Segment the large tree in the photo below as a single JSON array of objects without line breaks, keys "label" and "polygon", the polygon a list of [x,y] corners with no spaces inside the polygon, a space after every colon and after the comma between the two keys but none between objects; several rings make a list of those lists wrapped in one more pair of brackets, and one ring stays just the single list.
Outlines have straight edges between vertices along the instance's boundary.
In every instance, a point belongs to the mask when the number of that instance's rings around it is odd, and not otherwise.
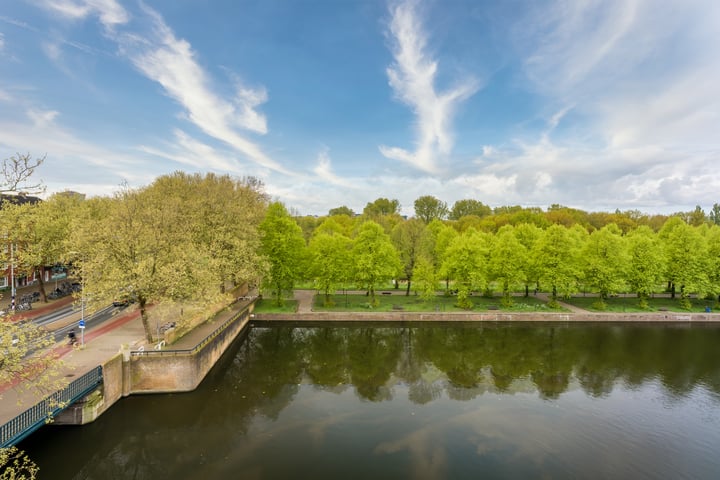
[{"label": "large tree", "polygon": [[46,302],[47,298],[44,279],[42,272],[43,267],[59,264],[64,254],[64,249],[70,235],[73,215],[78,214],[83,197],[79,195],[55,194],[43,202],[8,205],[4,208],[7,217],[12,219],[13,224],[11,237],[14,244],[18,246],[15,253],[15,263],[17,271],[37,279],[42,301]]},{"label": "large tree", "polygon": [[488,246],[483,236],[473,230],[470,230],[454,238],[445,251],[443,263],[441,269],[442,275],[454,281],[458,292],[458,307],[470,310],[474,305],[468,297],[473,290],[484,288],[487,277],[487,252]]},{"label": "large tree", "polygon": [[447,204],[433,196],[428,195],[422,196],[414,201],[415,216],[426,224],[430,223],[432,220],[436,219],[441,220],[447,217],[448,211]]},{"label": "large tree", "polygon": [[656,290],[658,285],[662,280],[666,268],[664,252],[656,234],[647,226],[641,226],[628,234],[628,260],[626,274],[629,287],[638,296],[640,308],[648,308],[648,297]]},{"label": "large tree", "polygon": [[597,306],[601,308],[605,307],[608,296],[618,292],[624,287],[625,271],[628,260],[626,249],[626,243],[620,229],[614,224],[609,224],[598,230],[592,232],[583,245],[580,257],[580,266],[583,272],[585,283],[595,288],[599,293],[600,297]]},{"label": "large tree", "polygon": [[148,306],[153,303],[172,302],[188,302],[199,306],[212,304],[220,300],[227,282],[249,281],[259,277],[260,260],[256,253],[258,249],[257,224],[265,203],[260,185],[253,181],[238,181],[223,177],[177,174],[159,177],[152,185],[138,189],[123,188],[112,197],[93,198],[84,202],[81,215],[76,218],[67,256],[82,279],[86,298],[90,299],[89,310],[102,307],[120,297],[137,300],[148,341],[154,341],[148,315]]},{"label": "large tree", "polygon": [[375,290],[378,284],[391,279],[398,274],[401,266],[399,256],[389,237],[378,223],[370,220],[362,224],[357,235],[354,239],[352,252],[354,267],[353,276],[358,285],[367,290],[371,305],[376,306],[377,302],[375,295]]},{"label": "large tree", "polygon": [[476,216],[481,218],[492,214],[492,209],[488,206],[477,200],[473,199],[463,199],[455,202],[449,213],[449,219],[454,220],[458,220],[463,217],[468,216]]},{"label": "large tree", "polygon": [[517,239],[513,227],[509,225],[501,228],[492,243],[489,258],[489,266],[490,278],[500,284],[502,291],[502,302],[504,306],[508,306],[512,305],[512,300],[510,287],[519,283],[526,278],[525,269],[527,262],[527,251],[524,245]]},{"label": "large tree", "polygon": [[306,270],[307,252],[302,230],[290,215],[284,205],[278,202],[272,202],[268,208],[266,217],[260,225],[262,252],[268,260],[269,268],[263,284],[273,289],[273,294],[278,305],[283,305],[283,292],[291,290],[297,281],[301,279]]},{"label": "large tree", "polygon": [[680,290],[681,304],[684,308],[690,308],[690,294],[695,293],[703,295],[711,291],[708,273],[707,250],[706,239],[700,233],[697,228],[689,225],[679,217],[671,217],[665,224],[659,233],[667,261],[666,277],[670,285],[671,292],[674,298],[678,286]]},{"label": "large tree", "polygon": [[374,201],[367,204],[363,210],[363,214],[370,217],[374,217],[386,215],[399,214],[400,210],[400,202],[396,199],[379,198]]},{"label": "large tree", "polygon": [[421,256],[428,256],[427,248],[428,244],[426,239],[429,234],[425,224],[421,221],[417,219],[410,219],[395,226],[392,232],[392,240],[400,255],[404,275],[407,282],[406,291],[406,295],[410,294],[412,278],[415,266]]},{"label": "large tree", "polygon": [[576,239],[566,227],[556,224],[548,228],[537,242],[532,254],[538,260],[539,277],[541,282],[549,286],[551,290],[551,298],[550,305],[556,308],[559,295],[567,296],[575,292],[579,269],[577,257],[578,249]]},{"label": "large tree", "polygon": [[[352,243],[351,239],[342,234],[338,225],[331,219],[327,219],[316,231],[309,244],[310,263],[309,270],[311,276],[319,290],[323,291],[325,296],[325,305],[331,305],[331,292],[349,279],[349,273],[351,262],[350,250]],[[327,225],[324,229],[319,229],[326,224],[333,224],[338,226]]]}]

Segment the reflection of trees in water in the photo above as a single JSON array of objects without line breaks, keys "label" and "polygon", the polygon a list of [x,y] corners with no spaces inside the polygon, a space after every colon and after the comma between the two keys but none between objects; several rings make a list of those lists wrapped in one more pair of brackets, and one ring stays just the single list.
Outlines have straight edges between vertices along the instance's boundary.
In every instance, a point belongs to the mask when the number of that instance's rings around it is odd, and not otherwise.
[{"label": "reflection of trees in water", "polygon": [[[452,389],[455,398],[478,395],[489,385],[499,392],[510,392],[519,380],[524,387],[529,379],[543,398],[555,399],[576,382],[589,395],[597,397],[608,395],[618,381],[631,386],[658,379],[668,392],[674,395],[686,395],[700,383],[715,392],[720,392],[720,350],[716,347],[720,338],[720,329],[708,327],[588,325],[514,324],[461,325],[457,327],[418,325],[396,327],[321,327],[305,329],[306,334],[287,337],[295,343],[290,358],[301,357],[290,370],[297,373],[301,362],[306,375],[321,386],[332,387],[344,382],[352,384],[361,398],[376,401],[392,396],[392,378],[409,386],[411,401],[425,403]],[[423,377],[430,369],[441,372],[444,377],[429,380]],[[275,356],[273,363],[280,369],[288,352]]]},{"label": "reflection of trees in water", "polygon": [[[92,438],[93,449],[79,467],[68,466],[65,455],[57,453],[58,445],[39,462],[43,471],[93,468],[92,472],[74,471],[70,478],[172,478],[175,471],[181,477],[214,462],[222,464],[227,455],[252,455],[258,444],[248,442],[247,435],[254,422],[276,419],[295,397],[304,381],[310,379],[318,389],[336,392],[352,387],[359,398],[376,402],[394,397],[397,383],[408,387],[408,401],[424,405],[444,396],[465,402],[489,391],[510,393],[534,388],[542,398],[555,399],[575,383],[590,396],[607,396],[618,382],[631,386],[657,380],[671,397],[682,397],[701,385],[720,398],[720,328],[595,325],[499,324],[450,327],[431,324],[406,325],[373,328],[365,326],[301,328],[287,326],[251,329],[244,341],[236,343],[195,393],[174,395],[171,402],[164,396],[142,396],[126,398],[104,415],[102,421],[62,432],[69,449],[75,434],[85,442]],[[112,433],[126,430],[127,425],[154,424],[152,433],[141,429],[119,438]],[[29,438],[27,451],[33,452],[32,443],[54,443],[46,437],[54,433],[41,431]],[[167,447],[159,451],[150,447],[161,443]],[[148,451],[155,451],[153,458],[148,458]],[[200,452],[186,457],[187,451]]]},{"label": "reflection of trees in water", "polygon": [[[275,328],[262,330],[262,335],[251,333],[247,341],[256,346],[248,349],[248,355],[258,355],[264,360],[252,362],[259,367],[258,376],[267,380],[263,387],[269,396],[274,390],[273,384],[297,381],[304,374],[322,388],[333,389],[342,384],[351,384],[360,398],[373,401],[391,398],[393,383],[401,382],[409,386],[409,400],[418,403],[426,403],[440,397],[443,391],[454,398],[472,398],[492,388],[500,392],[511,392],[516,387],[526,390],[528,380],[543,398],[556,399],[575,382],[590,396],[601,397],[610,394],[615,384],[621,382],[631,387],[658,379],[671,395],[686,395],[700,383],[713,392],[720,393],[720,329],[700,326],[687,327],[638,325],[462,324],[455,326],[406,324],[401,327],[355,327]],[[429,371],[440,372],[442,378],[425,378]],[[277,340],[271,344],[263,339],[266,334]],[[281,349],[270,355],[270,347]]]}]

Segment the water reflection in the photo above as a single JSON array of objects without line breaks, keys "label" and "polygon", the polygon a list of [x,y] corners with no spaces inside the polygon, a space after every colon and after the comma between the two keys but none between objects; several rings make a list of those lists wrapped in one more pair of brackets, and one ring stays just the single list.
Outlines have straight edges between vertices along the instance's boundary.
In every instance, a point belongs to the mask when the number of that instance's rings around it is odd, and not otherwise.
[{"label": "water reflection", "polygon": [[290,478],[303,472],[316,478],[466,478],[481,469],[490,477],[675,477],[712,478],[720,466],[712,453],[720,437],[720,328],[698,326],[656,327],[644,325],[403,324],[297,326],[287,324],[253,328],[244,340],[237,342],[195,393],[125,398],[96,423],[78,428],[45,428],[23,445],[39,463],[46,479],[137,478]]}]

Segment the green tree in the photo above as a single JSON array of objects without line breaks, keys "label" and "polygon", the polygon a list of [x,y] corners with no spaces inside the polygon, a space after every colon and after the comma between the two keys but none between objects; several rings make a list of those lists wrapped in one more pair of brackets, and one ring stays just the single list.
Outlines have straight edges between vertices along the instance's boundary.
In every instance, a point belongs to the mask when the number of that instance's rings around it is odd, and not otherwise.
[{"label": "green tree", "polygon": [[292,290],[295,284],[302,276],[305,270],[306,248],[301,228],[296,223],[282,204],[278,202],[274,202],[269,205],[266,217],[260,225],[261,239],[261,251],[265,256],[269,264],[268,274],[264,280],[264,284],[272,288],[278,305],[284,304],[282,295],[284,291]]},{"label": "green tree", "polygon": [[379,198],[374,201],[367,204],[363,211],[364,216],[375,217],[395,214],[399,214],[400,210],[400,202],[396,199]]},{"label": "green tree", "polygon": [[347,215],[348,217],[352,217],[356,214],[353,210],[348,207],[343,205],[343,206],[338,207],[330,209],[328,213],[329,216],[343,215]]},{"label": "green tree", "polygon": [[537,258],[540,277],[540,281],[550,286],[551,290],[551,299],[550,306],[554,307],[558,305],[557,300],[559,295],[568,296],[575,291],[578,273],[577,256],[577,245],[574,238],[566,227],[556,224],[544,231],[544,235],[537,241],[533,255]]},{"label": "green tree", "polygon": [[523,281],[525,289],[525,297],[529,297],[529,288],[531,284],[537,289],[540,276],[540,268],[538,259],[535,255],[531,255],[537,242],[543,235],[543,230],[532,223],[521,223],[515,227],[514,232],[515,236],[525,249],[526,253],[526,263],[523,269],[524,276]]},{"label": "green tree", "polygon": [[449,219],[456,221],[465,216],[476,216],[481,218],[492,214],[492,211],[490,207],[475,199],[463,199],[455,202],[449,213]]},{"label": "green tree", "polygon": [[427,257],[420,256],[414,266],[413,274],[416,284],[416,289],[420,292],[420,296],[424,301],[428,301],[435,297],[438,283],[437,273],[432,263]]},{"label": "green tree", "polygon": [[446,251],[455,238],[459,236],[458,232],[453,228],[444,224],[438,220],[434,220],[428,225],[428,229],[431,233],[431,257],[437,273],[444,277],[446,286],[446,291],[449,291],[449,284],[450,278],[444,273],[440,273],[442,265],[445,259]]},{"label": "green tree", "polygon": [[689,225],[678,217],[670,217],[659,233],[667,260],[667,267],[666,276],[670,284],[672,294],[674,299],[676,287],[680,287],[681,305],[685,308],[691,308],[690,295],[694,293],[707,294],[711,289],[708,275],[707,252],[706,239],[699,233],[698,229]]},{"label": "green tree", "polygon": [[[350,249],[352,244],[351,239],[333,230],[316,232],[309,244],[310,266],[309,271],[319,290],[323,291],[325,296],[324,302],[327,307],[331,304],[331,292],[341,284],[348,280],[351,261]],[[323,223],[336,223],[330,219]]]},{"label": "green tree", "polygon": [[8,215],[14,217],[12,233],[13,242],[21,247],[16,249],[16,267],[18,272],[37,278],[42,301],[47,302],[47,298],[42,268],[59,263],[63,256],[65,246],[69,238],[72,221],[72,216],[79,212],[79,205],[82,200],[81,196],[57,194],[52,196],[43,202],[9,206],[7,208]]},{"label": "green tree", "polygon": [[486,263],[487,246],[480,235],[472,229],[453,239],[445,252],[441,271],[445,277],[454,280],[458,291],[458,307],[471,310],[473,304],[469,297],[471,291],[484,288],[486,277]]},{"label": "green tree", "polygon": [[625,267],[628,262],[625,241],[619,228],[614,224],[609,224],[593,232],[585,242],[580,255],[580,267],[583,272],[586,284],[598,290],[600,298],[596,305],[602,309],[606,307],[606,302],[609,295],[619,292],[624,287]]},{"label": "green tree", "polygon": [[641,308],[648,308],[648,297],[656,290],[658,284],[662,281],[665,270],[665,257],[656,235],[649,226],[640,226],[628,235],[628,250],[627,281],[631,290],[637,294]]},{"label": "green tree", "polygon": [[[264,207],[264,197],[257,182],[238,182],[225,177],[190,175],[177,173],[157,178],[151,185],[138,189],[123,188],[111,198],[102,197],[86,200],[73,225],[68,258],[82,278],[89,309],[101,308],[121,296],[137,299],[148,342],[153,341],[154,330],[150,327],[148,305],[153,304],[187,302],[199,310],[208,305],[215,304],[223,297],[226,282],[247,281],[258,278],[261,260],[257,253],[259,242],[256,223]],[[231,199],[222,199],[222,195],[229,195]]]},{"label": "green tree", "polygon": [[354,265],[353,276],[358,285],[367,290],[370,298],[370,304],[374,306],[378,304],[375,294],[376,287],[380,282],[389,280],[398,274],[401,266],[399,256],[389,237],[378,223],[370,220],[363,223],[354,241],[352,250]]},{"label": "green tree", "polygon": [[720,225],[720,204],[716,203],[714,203],[708,217],[711,222],[712,223],[716,225]]},{"label": "green tree", "polygon": [[426,224],[435,219],[443,220],[447,216],[448,212],[447,204],[433,196],[428,195],[422,196],[414,201],[415,216]]},{"label": "green tree", "polygon": [[489,265],[490,279],[500,283],[502,290],[502,302],[504,306],[508,306],[512,305],[512,300],[510,288],[511,286],[521,282],[526,277],[525,270],[527,263],[527,251],[523,244],[518,240],[512,226],[505,226],[500,229],[493,242],[490,250],[489,261]]},{"label": "green tree", "polygon": [[392,232],[391,240],[399,253],[404,276],[407,281],[406,295],[410,294],[412,278],[415,266],[419,258],[425,253],[424,248],[427,244],[426,237],[429,234],[424,223],[418,219],[410,219],[395,226]]}]

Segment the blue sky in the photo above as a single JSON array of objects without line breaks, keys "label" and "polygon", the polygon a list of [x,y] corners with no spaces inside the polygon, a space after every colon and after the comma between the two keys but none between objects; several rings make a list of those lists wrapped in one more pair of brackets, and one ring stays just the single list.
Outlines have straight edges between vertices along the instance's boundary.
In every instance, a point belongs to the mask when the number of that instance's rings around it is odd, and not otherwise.
[{"label": "blue sky", "polygon": [[431,194],[450,204],[471,197],[491,206],[514,205],[547,207],[554,202],[591,211],[625,209],[667,213],[720,203],[720,2],[713,0],[586,0],[558,1],[422,0],[410,1],[362,0],[0,0],[0,153],[3,159],[19,152],[48,157],[38,175],[52,192],[70,189],[93,195],[111,195],[123,181],[134,187],[149,184],[157,176],[179,170],[256,176],[265,183],[268,194],[302,214],[326,214],[329,209],[345,204],[359,213],[367,203],[381,197],[399,199],[403,213],[412,214],[414,199]]}]

